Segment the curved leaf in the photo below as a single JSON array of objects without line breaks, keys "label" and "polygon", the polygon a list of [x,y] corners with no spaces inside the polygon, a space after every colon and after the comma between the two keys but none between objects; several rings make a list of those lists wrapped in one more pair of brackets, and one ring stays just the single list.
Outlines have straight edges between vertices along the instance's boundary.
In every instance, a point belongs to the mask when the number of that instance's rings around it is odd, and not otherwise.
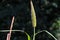
[{"label": "curved leaf", "polygon": [[31,40],[31,38],[29,34],[25,32],[25,33],[27,36],[28,40]]}]

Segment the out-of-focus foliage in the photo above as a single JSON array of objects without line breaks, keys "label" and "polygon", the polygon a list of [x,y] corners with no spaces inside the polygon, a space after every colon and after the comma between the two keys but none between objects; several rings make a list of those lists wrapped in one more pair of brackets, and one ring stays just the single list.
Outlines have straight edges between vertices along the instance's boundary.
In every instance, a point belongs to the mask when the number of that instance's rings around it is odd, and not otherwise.
[{"label": "out-of-focus foliage", "polygon": [[58,28],[59,30],[60,24],[60,18],[59,16],[56,20],[55,18],[55,22],[52,24],[52,28],[53,27],[57,29]]},{"label": "out-of-focus foliage", "polygon": [[59,36],[60,38],[60,18],[59,16],[56,20],[55,18],[55,21],[52,25],[53,30],[54,28],[54,32],[56,36],[58,39],[59,40],[60,40]]}]

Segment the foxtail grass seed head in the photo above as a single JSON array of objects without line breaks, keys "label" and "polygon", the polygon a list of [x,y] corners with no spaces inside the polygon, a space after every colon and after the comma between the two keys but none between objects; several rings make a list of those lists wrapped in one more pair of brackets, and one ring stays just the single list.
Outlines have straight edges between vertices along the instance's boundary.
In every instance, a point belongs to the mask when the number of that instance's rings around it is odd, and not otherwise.
[{"label": "foxtail grass seed head", "polygon": [[30,1],[31,7],[31,14],[32,26],[35,27],[36,27],[36,16],[34,8],[32,1]]}]

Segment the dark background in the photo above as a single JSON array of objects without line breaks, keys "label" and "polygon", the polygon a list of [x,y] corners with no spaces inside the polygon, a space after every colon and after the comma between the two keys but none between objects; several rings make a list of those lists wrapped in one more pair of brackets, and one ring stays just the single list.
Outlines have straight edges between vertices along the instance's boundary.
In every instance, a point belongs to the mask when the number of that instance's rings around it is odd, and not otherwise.
[{"label": "dark background", "polygon": [[[0,0],[0,30],[6,30],[10,28],[10,24],[13,16],[15,16],[15,20],[13,28],[15,30],[24,30],[31,35],[32,38],[33,32],[33,28],[31,24],[31,17],[30,4],[30,0]],[[56,34],[55,31],[59,28],[52,27],[52,25],[55,21],[55,19],[60,18],[60,11],[59,13],[60,9],[59,11],[60,6],[60,2],[59,4],[60,0],[46,0],[48,1],[44,0],[32,0],[33,2],[36,13],[37,23],[36,31],[41,30],[39,31],[43,30],[47,30],[52,33],[55,37],[58,37],[54,35]],[[16,32],[12,32],[12,35],[11,40],[27,40],[27,38],[25,34],[24,33]],[[53,38],[46,33],[44,32],[41,33],[36,36],[36,40],[55,40]],[[6,40],[7,33],[4,33],[0,32],[0,40]]]}]

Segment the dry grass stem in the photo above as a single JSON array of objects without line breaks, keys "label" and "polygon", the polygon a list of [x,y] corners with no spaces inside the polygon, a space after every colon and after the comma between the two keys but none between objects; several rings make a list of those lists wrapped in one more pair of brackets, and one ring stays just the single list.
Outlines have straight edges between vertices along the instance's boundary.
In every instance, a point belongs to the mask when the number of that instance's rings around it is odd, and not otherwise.
[{"label": "dry grass stem", "polygon": [[14,21],[14,16],[13,16],[10,28],[10,31],[7,35],[7,39],[5,40],[10,40],[12,30]]}]

